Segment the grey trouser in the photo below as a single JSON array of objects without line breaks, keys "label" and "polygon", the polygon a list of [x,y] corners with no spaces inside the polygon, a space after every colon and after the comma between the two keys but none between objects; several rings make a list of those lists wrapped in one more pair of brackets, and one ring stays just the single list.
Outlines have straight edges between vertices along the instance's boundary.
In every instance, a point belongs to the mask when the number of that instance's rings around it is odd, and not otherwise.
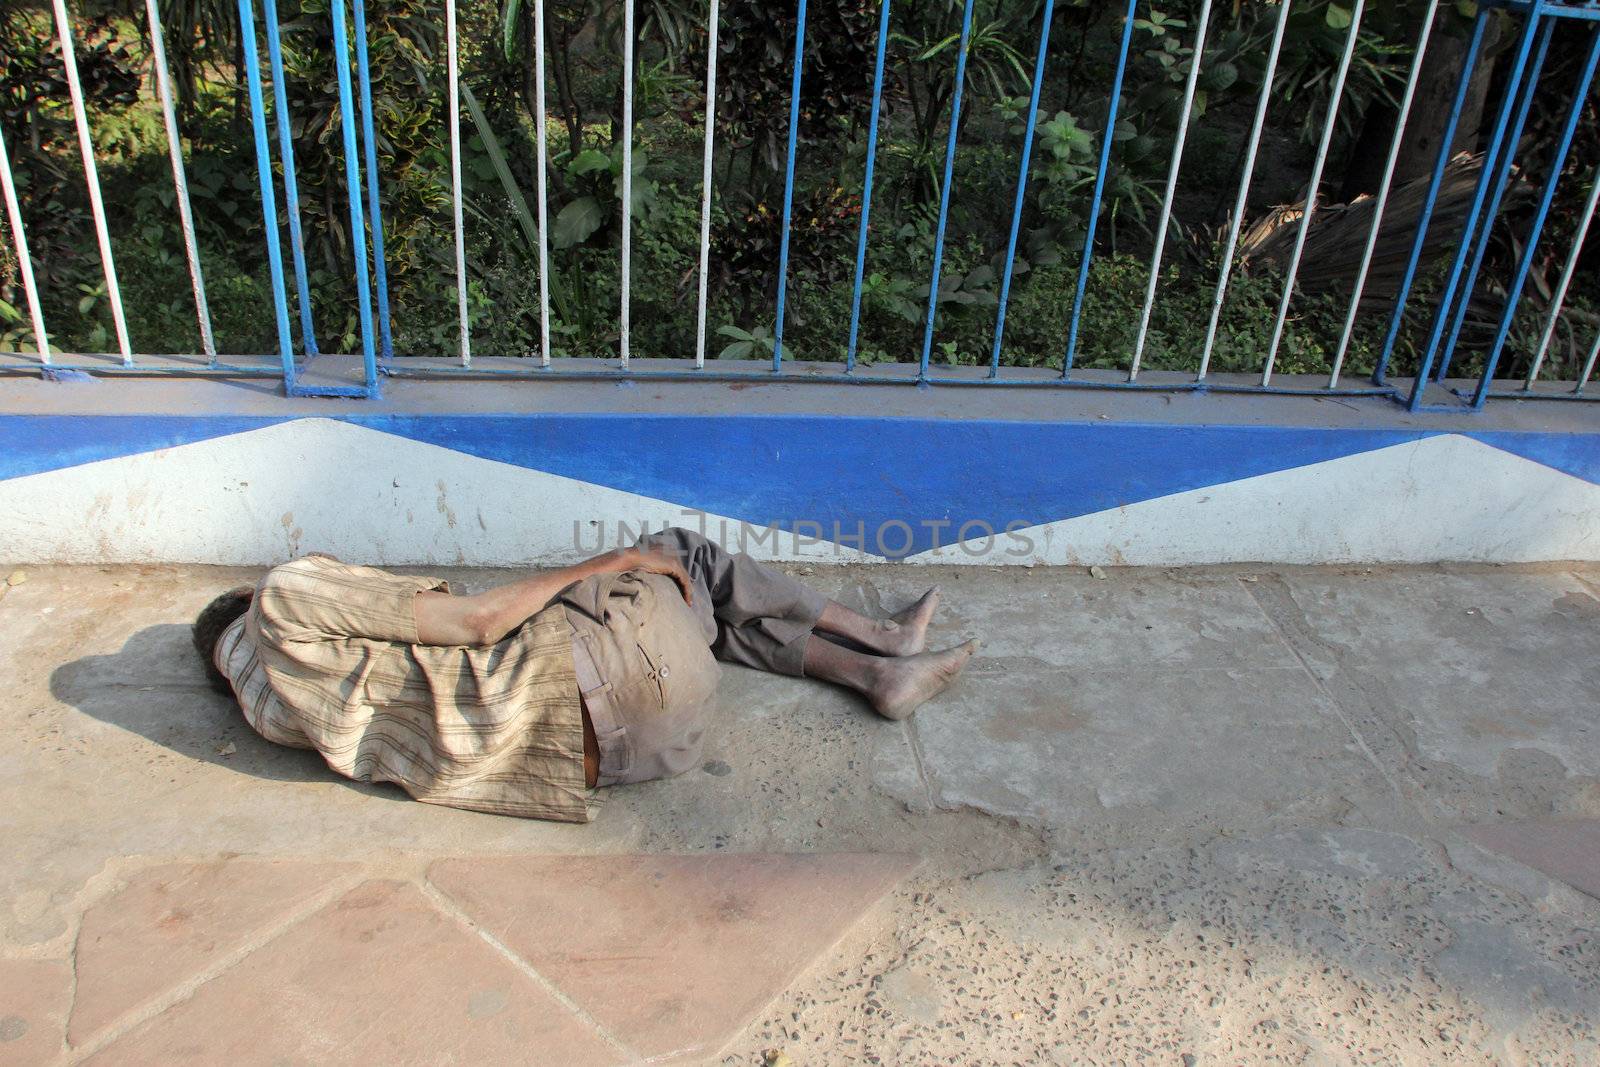
[{"label": "grey trouser", "polygon": [[742,554],[729,553],[695,532],[673,528],[640,538],[637,547],[671,553],[685,566],[694,586],[694,606],[686,604],[675,582],[666,576],[636,572],[595,575],[559,593],[573,632],[574,663],[580,689],[600,747],[599,787],[681,774],[699,762],[719,671],[716,660],[801,677],[805,643],[827,602],[822,595],[780,571]]}]

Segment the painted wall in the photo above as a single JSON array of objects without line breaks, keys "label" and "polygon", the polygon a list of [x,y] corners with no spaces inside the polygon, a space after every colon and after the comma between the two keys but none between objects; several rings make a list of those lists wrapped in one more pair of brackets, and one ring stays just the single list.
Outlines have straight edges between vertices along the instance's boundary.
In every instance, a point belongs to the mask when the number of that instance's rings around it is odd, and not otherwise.
[{"label": "painted wall", "polygon": [[687,525],[764,558],[999,564],[1145,564],[1600,560],[1600,434],[962,420],[789,415],[529,414],[505,415],[356,415],[333,418],[247,415],[0,415],[0,540],[10,560],[76,562],[158,561],[269,565],[311,549],[378,564],[507,565],[569,561],[615,545],[645,526]]}]

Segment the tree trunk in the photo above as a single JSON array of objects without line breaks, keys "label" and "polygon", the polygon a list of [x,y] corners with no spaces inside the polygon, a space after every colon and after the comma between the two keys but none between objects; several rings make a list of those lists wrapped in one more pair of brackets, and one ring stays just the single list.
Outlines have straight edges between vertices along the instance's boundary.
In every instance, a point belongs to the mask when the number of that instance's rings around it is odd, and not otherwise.
[{"label": "tree trunk", "polygon": [[[1466,38],[1436,29],[1430,40],[1393,178],[1396,186],[1428,176],[1437,164],[1442,138],[1455,99],[1468,42]],[[1377,193],[1395,131],[1397,110],[1387,106],[1369,111],[1350,157],[1340,197],[1347,203],[1360,195]],[[1476,148],[1491,84],[1498,64],[1493,52],[1499,34],[1497,21],[1489,24],[1457,128],[1452,154]]]}]

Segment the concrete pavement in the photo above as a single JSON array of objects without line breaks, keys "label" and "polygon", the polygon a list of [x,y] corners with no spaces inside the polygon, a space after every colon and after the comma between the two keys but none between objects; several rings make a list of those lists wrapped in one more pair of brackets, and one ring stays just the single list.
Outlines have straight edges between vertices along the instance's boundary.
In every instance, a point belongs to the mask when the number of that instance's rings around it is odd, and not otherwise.
[{"label": "concrete pavement", "polygon": [[[1349,1061],[1585,1063],[1600,1052],[1600,570],[1585,567],[1118,570],[806,567],[807,580],[864,611],[898,607],[935,581],[946,588],[935,639],[985,638],[985,649],[956,688],[903,725],[880,722],[846,693],[729,669],[704,765],[682,778],[614,792],[596,824],[564,827],[436,808],[333,777],[314,756],[262,743],[205,684],[188,643],[187,621],[210,594],[252,572],[200,567],[10,567],[26,579],[0,593],[0,844],[0,1063],[283,1062],[632,1062],[651,1058],[752,1065],[780,1052],[797,1064]],[[445,574],[470,589],[501,577],[480,570]]]}]

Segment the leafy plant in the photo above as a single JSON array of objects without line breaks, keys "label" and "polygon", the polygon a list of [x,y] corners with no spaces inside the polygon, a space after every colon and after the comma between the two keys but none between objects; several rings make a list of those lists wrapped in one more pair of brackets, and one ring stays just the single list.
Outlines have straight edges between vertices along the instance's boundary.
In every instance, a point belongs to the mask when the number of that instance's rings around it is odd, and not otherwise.
[{"label": "leafy plant", "polygon": [[717,330],[718,334],[732,339],[732,343],[724,347],[717,355],[717,359],[747,359],[753,356],[771,356],[775,348],[775,336],[769,327],[759,325],[747,330],[731,325],[724,325]]}]

